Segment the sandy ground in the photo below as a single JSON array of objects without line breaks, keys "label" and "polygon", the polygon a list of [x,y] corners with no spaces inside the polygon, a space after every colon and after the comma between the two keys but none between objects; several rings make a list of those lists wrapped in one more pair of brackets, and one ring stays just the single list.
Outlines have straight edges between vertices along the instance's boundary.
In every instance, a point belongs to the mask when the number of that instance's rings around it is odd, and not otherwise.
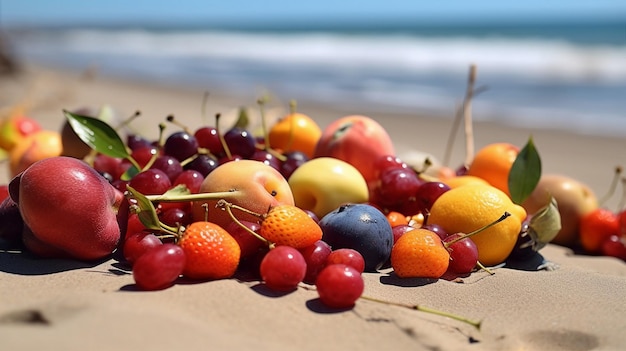
[{"label": "sandy ground", "polygon": [[[288,294],[274,294],[256,281],[234,279],[195,283],[183,282],[163,291],[143,292],[135,290],[129,270],[113,259],[95,263],[86,263],[68,260],[42,260],[4,246],[0,246],[0,349],[29,350],[44,348],[50,350],[127,350],[141,348],[153,350],[240,349],[275,350],[355,349],[440,350],[619,350],[626,344],[623,293],[626,289],[626,264],[616,259],[573,254],[571,250],[550,244],[541,251],[542,256],[560,267],[552,271],[534,271],[534,264],[496,268],[494,276],[480,271],[458,281],[414,279],[399,280],[387,271],[365,274],[367,296],[397,303],[428,306],[483,321],[480,331],[457,320],[363,299],[348,311],[331,311],[321,305],[315,292],[304,288]],[[63,122],[62,110],[109,104],[122,116],[129,116],[139,109],[143,116],[132,123],[134,129],[148,136],[156,136],[161,122],[170,114],[191,127],[213,122],[213,115],[219,112],[225,115],[224,126],[233,120],[239,106],[248,106],[254,122],[258,116],[257,96],[227,97],[211,91],[204,116],[202,112],[203,91],[199,89],[112,80],[81,74],[35,69],[27,75],[14,78],[3,77],[0,86],[0,108],[26,100],[30,115],[40,121],[44,128],[58,130]],[[498,141],[506,141],[522,146],[531,134],[542,157],[544,173],[565,174],[586,183],[600,196],[607,191],[616,165],[626,164],[623,139],[571,134],[559,131],[533,130],[486,123],[474,123],[476,147]],[[357,107],[331,108],[299,101],[299,111],[314,117],[322,127],[345,114],[364,114],[376,119],[389,131],[399,154],[412,150],[426,151],[442,160],[452,123],[450,119],[362,110]],[[455,167],[464,159],[464,137],[459,133],[456,137],[450,164]],[[270,120],[286,111],[289,97],[268,103],[267,114]],[[0,172],[0,183],[7,183],[10,177],[4,163]],[[615,207],[619,200],[618,194],[606,204]]]}]

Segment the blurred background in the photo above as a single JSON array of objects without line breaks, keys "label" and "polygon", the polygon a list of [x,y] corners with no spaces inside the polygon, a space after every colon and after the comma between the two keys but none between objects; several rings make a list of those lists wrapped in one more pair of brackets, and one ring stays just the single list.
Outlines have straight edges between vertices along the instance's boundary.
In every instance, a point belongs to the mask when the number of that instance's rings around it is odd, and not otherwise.
[{"label": "blurred background", "polygon": [[470,64],[477,65],[477,86],[485,88],[474,100],[474,119],[537,127],[569,129],[582,133],[626,136],[626,0],[575,1],[567,0],[487,1],[337,1],[319,0],[314,2],[237,0],[229,1],[182,0],[178,1],[121,0],[93,1],[0,0],[0,26],[5,44],[18,61],[56,68],[82,70],[96,66],[99,73],[157,83],[196,86],[204,90],[240,94],[265,89],[284,99],[304,100],[332,105],[367,106],[368,110],[417,112],[452,118],[455,109],[465,93]]}]

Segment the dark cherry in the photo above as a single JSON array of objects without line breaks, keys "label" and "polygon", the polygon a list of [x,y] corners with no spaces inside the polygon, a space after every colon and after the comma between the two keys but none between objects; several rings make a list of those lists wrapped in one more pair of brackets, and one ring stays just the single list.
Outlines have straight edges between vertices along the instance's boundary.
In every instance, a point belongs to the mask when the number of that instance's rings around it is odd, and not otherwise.
[{"label": "dark cherry", "polygon": [[166,140],[163,147],[163,152],[164,154],[172,156],[181,162],[189,158],[197,153],[199,148],[198,142],[194,136],[184,131],[178,131],[170,135]]}]

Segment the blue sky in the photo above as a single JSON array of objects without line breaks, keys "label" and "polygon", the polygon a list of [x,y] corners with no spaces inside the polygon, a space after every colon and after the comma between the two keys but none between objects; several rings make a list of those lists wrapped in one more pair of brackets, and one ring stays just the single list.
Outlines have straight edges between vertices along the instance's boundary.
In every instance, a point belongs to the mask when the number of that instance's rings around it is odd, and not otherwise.
[{"label": "blue sky", "polygon": [[286,0],[263,1],[255,0],[185,0],[173,1],[151,0],[110,0],[106,1],[84,0],[0,0],[0,25],[67,24],[72,21],[89,22],[154,22],[165,21],[198,20],[220,22],[247,21],[278,21],[303,22],[319,20],[370,20],[374,18],[411,18],[416,20],[431,21],[492,20],[531,19],[610,16],[626,18],[626,0],[591,0],[587,1],[567,0],[527,0],[523,1],[491,0],[424,1],[414,0],[324,0],[308,1]]}]

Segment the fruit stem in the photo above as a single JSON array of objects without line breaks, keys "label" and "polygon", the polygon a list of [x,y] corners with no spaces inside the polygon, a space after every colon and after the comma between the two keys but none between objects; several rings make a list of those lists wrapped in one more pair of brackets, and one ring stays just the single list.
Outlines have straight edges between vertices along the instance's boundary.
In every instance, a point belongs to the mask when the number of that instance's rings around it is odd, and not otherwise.
[{"label": "fruit stem", "polygon": [[221,113],[216,113],[215,118],[215,126],[218,137],[221,143],[226,155],[227,159],[231,159],[232,158],[232,154],[227,144],[223,135],[220,130],[219,123],[219,121],[221,117]]},{"label": "fruit stem", "polygon": [[270,148],[270,141],[266,118],[265,109],[265,105],[266,99],[267,98],[263,97],[257,100],[257,103],[259,106],[261,122],[262,129],[264,141],[264,148],[267,152]]},{"label": "fruit stem", "polygon": [[485,271],[486,272],[491,275],[493,275],[496,273],[490,270],[486,267],[479,261],[478,260],[476,265],[480,268],[480,269]]},{"label": "fruit stem", "polygon": [[467,238],[479,233],[504,220],[510,216],[511,214],[508,212],[504,212],[504,214],[496,220],[478,229],[466,234],[461,235],[454,239],[448,242],[445,242],[444,245],[447,248],[453,244]]},{"label": "fruit stem", "polygon": [[176,120],[174,115],[168,115],[166,118],[167,121],[183,129],[183,131],[184,131],[189,134],[193,134],[187,126],[177,120]]},{"label": "fruit stem", "polygon": [[217,206],[224,208],[235,223],[252,235],[263,242],[271,249],[275,247],[275,244],[269,241],[240,222],[232,212],[232,207],[236,207],[241,210],[242,208],[238,206],[228,202],[224,200],[219,200]]},{"label": "fruit stem", "polygon": [[221,199],[217,202],[216,206],[219,207],[223,207],[234,208],[251,215],[258,217],[262,220],[264,218],[264,214],[257,213],[242,207],[226,201],[225,199]]},{"label": "fruit stem", "polygon": [[621,174],[623,170],[622,167],[618,166],[616,168],[615,166],[614,176],[610,185],[609,189],[605,195],[598,201],[600,207],[601,207],[611,198],[614,193]]},{"label": "fruit stem", "polygon": [[146,195],[147,199],[153,202],[180,202],[189,201],[212,200],[217,200],[231,197],[240,195],[240,191],[234,190],[232,191],[219,192],[205,193],[187,194],[181,195]]},{"label": "fruit stem", "polygon": [[477,321],[455,314],[420,305],[413,305],[395,302],[383,300],[367,296],[361,296],[361,298],[369,301],[391,305],[410,309],[441,316],[450,318],[459,321],[466,323],[480,330],[481,321]]}]

